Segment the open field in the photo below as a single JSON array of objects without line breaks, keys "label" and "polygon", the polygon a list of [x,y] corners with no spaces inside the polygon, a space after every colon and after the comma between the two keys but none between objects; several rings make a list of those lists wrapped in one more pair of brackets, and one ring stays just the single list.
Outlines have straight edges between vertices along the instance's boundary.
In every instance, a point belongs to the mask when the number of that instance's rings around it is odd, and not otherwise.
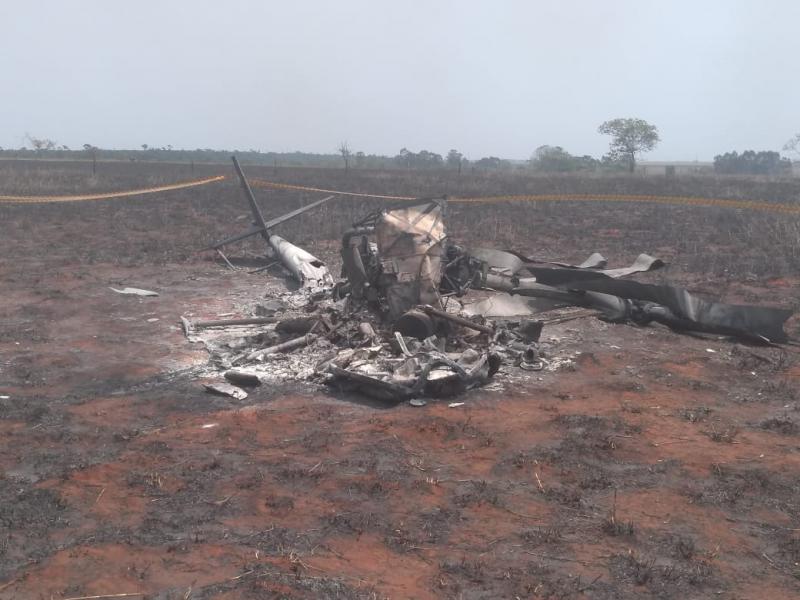
[{"label": "open field", "polygon": [[[0,599],[62,599],[105,594],[137,594],[150,599],[257,598],[797,598],[800,593],[800,363],[796,349],[747,347],[724,340],[680,336],[661,327],[638,328],[586,319],[546,327],[542,338],[576,355],[575,367],[513,380],[499,374],[499,386],[467,393],[464,406],[386,406],[304,385],[260,387],[244,402],[205,394],[192,372],[207,361],[207,352],[185,342],[178,316],[191,313],[200,318],[235,312],[260,295],[266,275],[227,270],[211,253],[196,253],[199,246],[246,228],[250,215],[235,178],[219,184],[125,200],[0,207]],[[800,308],[800,217],[722,209],[592,203],[451,206],[448,229],[459,241],[514,248],[532,256],[575,262],[598,250],[619,267],[644,251],[668,261],[670,267],[639,279],[679,283],[716,300]],[[526,193],[643,193],[800,202],[799,182],[708,178],[548,177],[450,173],[360,172],[249,168],[248,176],[328,188],[396,195],[488,195]],[[232,172],[224,165],[99,164],[96,178],[85,163],[0,162],[0,193],[30,195],[122,190]],[[377,202],[342,198],[279,228],[280,234],[335,264],[341,232]],[[283,213],[319,195],[255,188],[267,217]],[[120,297],[108,287],[132,286],[157,290],[158,298]],[[255,261],[264,251],[258,241],[231,248],[230,256]],[[795,337],[800,326],[796,317],[788,325]]]}]

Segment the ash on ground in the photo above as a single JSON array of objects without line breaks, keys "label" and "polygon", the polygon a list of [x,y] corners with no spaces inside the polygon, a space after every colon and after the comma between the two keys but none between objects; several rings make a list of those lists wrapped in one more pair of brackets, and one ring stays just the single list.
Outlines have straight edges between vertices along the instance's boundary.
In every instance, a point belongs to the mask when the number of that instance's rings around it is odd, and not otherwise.
[{"label": "ash on ground", "polygon": [[[187,334],[190,341],[204,344],[210,354],[206,376],[224,375],[227,382],[209,384],[210,391],[234,396],[234,388],[297,381],[334,386],[342,390],[359,392],[375,398],[397,401],[422,397],[447,398],[494,380],[496,384],[528,380],[539,371],[554,371],[572,366],[575,351],[560,351],[557,340],[539,339],[543,321],[523,319],[494,322],[472,316],[475,325],[492,329],[492,333],[478,331],[450,322],[432,334],[421,339],[386,328],[375,314],[363,308],[357,309],[347,297],[335,301],[326,290],[304,288],[288,292],[280,279],[273,279],[268,283],[265,297],[239,307],[236,313],[269,322],[244,325],[195,327],[189,322]],[[585,316],[570,308],[554,310],[543,316],[556,320]],[[446,302],[446,313],[458,316],[464,307],[459,300]]]}]

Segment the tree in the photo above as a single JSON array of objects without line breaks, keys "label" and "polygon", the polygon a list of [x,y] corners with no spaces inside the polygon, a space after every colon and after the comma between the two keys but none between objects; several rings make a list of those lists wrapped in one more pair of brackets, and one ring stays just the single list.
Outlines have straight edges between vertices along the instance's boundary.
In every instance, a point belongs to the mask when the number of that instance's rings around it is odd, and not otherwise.
[{"label": "tree", "polygon": [[418,166],[425,168],[441,167],[444,163],[442,156],[436,153],[425,150],[421,150],[416,156]]},{"label": "tree", "polygon": [[609,159],[621,159],[627,162],[629,172],[634,172],[637,155],[654,149],[660,139],[657,128],[641,119],[635,118],[617,118],[602,123],[598,129],[599,133],[611,136]]},{"label": "tree", "polygon": [[399,153],[393,159],[396,164],[403,166],[409,169],[414,168],[434,168],[443,166],[444,160],[441,155],[425,150],[415,153],[410,151],[406,148],[402,148]]},{"label": "tree", "polygon": [[408,148],[403,147],[395,158],[395,162],[410,169],[411,167],[412,157],[415,155],[407,149]]},{"label": "tree", "polygon": [[352,152],[346,140],[340,143],[338,150],[341,155],[344,162],[346,174],[349,169],[349,163]]},{"label": "tree", "polygon": [[796,133],[790,140],[786,142],[782,149],[788,152],[792,152],[800,156],[800,133]]},{"label": "tree", "polygon": [[30,135],[26,133],[26,137],[37,154],[40,154],[44,151],[48,150],[52,150],[56,147],[56,143],[52,140],[45,138],[37,138]]},{"label": "tree", "polygon": [[762,175],[777,175],[791,170],[791,161],[785,158],[781,158],[778,152],[772,151],[758,151],[748,150],[740,154],[735,151],[714,157],[714,168],[716,172],[727,174]]},{"label": "tree", "polygon": [[143,151],[147,151],[149,146],[145,143],[146,144],[141,144],[141,147]]},{"label": "tree", "polygon": [[484,157],[475,162],[474,167],[489,169],[505,169],[510,167],[510,163],[508,161],[492,156]]},{"label": "tree", "polygon": [[462,165],[463,158],[463,154],[455,149],[451,149],[447,155],[446,159],[445,159],[448,166],[453,168],[457,168],[460,174]]},{"label": "tree", "polygon": [[99,148],[90,144],[83,144],[83,150],[89,154],[92,160],[92,170],[94,176],[96,173],[96,168],[97,152]]}]

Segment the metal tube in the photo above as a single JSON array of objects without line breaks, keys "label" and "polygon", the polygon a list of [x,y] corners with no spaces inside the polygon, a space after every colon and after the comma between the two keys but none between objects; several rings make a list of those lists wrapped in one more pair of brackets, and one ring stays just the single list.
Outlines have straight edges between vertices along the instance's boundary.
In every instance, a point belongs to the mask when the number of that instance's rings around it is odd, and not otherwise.
[{"label": "metal tube", "polygon": [[488,326],[475,323],[467,319],[434,308],[434,307],[427,305],[417,307],[422,311],[429,315],[450,321],[459,325],[489,334],[494,334],[494,329]]},{"label": "metal tube", "polygon": [[[317,335],[309,333],[305,335],[276,345],[249,353],[244,357],[248,360],[254,360],[267,355],[286,352],[311,344],[317,339]],[[235,362],[240,362],[237,358]]]},{"label": "metal tube", "polygon": [[277,322],[279,318],[273,317],[256,317],[252,318],[233,319],[223,320],[198,321],[191,324],[193,328],[222,327],[228,326],[247,325],[269,324]]}]

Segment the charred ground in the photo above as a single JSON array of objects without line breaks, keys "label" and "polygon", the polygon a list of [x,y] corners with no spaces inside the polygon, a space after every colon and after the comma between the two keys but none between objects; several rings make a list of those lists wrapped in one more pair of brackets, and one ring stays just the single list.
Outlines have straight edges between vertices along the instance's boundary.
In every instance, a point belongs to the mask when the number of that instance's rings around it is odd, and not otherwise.
[{"label": "charred ground", "polygon": [[[794,352],[677,335],[661,327],[637,328],[585,320],[549,326],[542,335],[579,354],[574,367],[466,395],[464,406],[388,407],[303,386],[260,388],[243,402],[205,394],[192,373],[208,356],[186,342],[176,320],[186,312],[203,318],[234,311],[242,300],[259,295],[264,276],[229,271],[196,248],[244,228],[250,217],[234,179],[225,183],[155,196],[76,204],[1,206],[0,396],[0,509],[0,598],[57,598],[139,592],[149,598],[455,598],[796,597],[800,589],[798,360]],[[451,206],[450,235],[467,242],[513,247],[532,255],[574,262],[596,250],[622,265],[644,250],[668,261],[671,267],[648,278],[686,285],[715,299],[797,308],[800,219],[778,215],[720,209],[593,203]],[[790,182],[723,179],[592,178],[357,172],[250,168],[249,176],[329,188],[400,195],[538,193],[642,193],[800,201],[800,186]],[[38,194],[124,189],[231,171],[220,166],[101,164],[96,178],[86,164],[2,163],[0,182],[7,193]],[[282,235],[334,262],[341,230],[375,203],[342,198],[281,228]],[[258,190],[266,214],[280,214],[318,196],[294,192]],[[116,296],[108,286],[132,285],[160,291],[157,299]],[[255,261],[263,247],[254,241],[239,247],[238,259]]]}]

